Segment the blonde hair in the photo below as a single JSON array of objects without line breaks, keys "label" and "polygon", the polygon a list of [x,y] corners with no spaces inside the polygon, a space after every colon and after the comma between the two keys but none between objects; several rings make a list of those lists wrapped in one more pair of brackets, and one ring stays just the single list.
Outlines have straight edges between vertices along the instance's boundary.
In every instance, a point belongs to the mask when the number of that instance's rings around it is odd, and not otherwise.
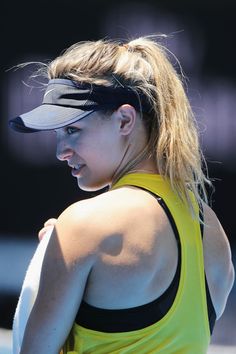
[{"label": "blonde hair", "polygon": [[122,174],[127,173],[147,152],[155,156],[157,168],[161,175],[169,179],[173,189],[178,193],[183,200],[186,200],[192,212],[194,207],[187,191],[191,190],[198,202],[202,200],[207,201],[205,183],[212,185],[203,171],[202,165],[206,166],[199,144],[199,139],[197,125],[188,99],[184,89],[183,76],[179,75],[171,63],[168,49],[152,36],[136,38],[124,44],[118,41],[104,40],[80,42],[73,45],[46,66],[48,78],[66,77],[76,81],[94,84],[111,85],[117,85],[117,80],[120,84],[132,88],[137,94],[142,93],[148,98],[152,108],[152,115],[143,115],[143,120],[149,128],[149,142],[145,152],[123,170]]}]

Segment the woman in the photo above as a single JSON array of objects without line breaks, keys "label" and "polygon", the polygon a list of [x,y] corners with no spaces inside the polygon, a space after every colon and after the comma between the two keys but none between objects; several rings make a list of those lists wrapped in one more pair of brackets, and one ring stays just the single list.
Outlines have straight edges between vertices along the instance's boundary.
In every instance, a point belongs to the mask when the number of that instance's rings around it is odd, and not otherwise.
[{"label": "woman", "polygon": [[38,295],[28,321],[20,354],[41,353],[58,354],[62,348],[64,353],[206,353],[215,321],[223,313],[234,279],[234,274],[229,243],[220,223],[206,202],[205,183],[211,184],[202,169],[202,158],[195,121],[181,81],[169,60],[166,49],[150,37],[142,37],[124,44],[114,41],[103,40],[77,43],[43,68],[49,80],[42,105],[10,121],[11,128],[23,132],[34,132],[42,130],[54,130],[57,137],[57,159],[67,162],[81,189],[88,191],[97,191],[109,185],[108,191],[97,196],[71,205],[55,220],[49,221],[40,233],[41,238],[50,224],[56,222],[48,244],[42,268]]}]

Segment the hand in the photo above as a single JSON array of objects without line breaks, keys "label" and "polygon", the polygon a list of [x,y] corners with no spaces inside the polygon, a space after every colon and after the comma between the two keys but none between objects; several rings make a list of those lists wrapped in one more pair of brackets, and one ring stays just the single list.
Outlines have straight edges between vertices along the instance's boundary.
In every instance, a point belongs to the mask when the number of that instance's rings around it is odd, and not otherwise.
[{"label": "hand", "polygon": [[44,227],[43,228],[39,230],[38,235],[39,240],[41,241],[45,235],[48,231],[52,231],[52,230],[54,227],[57,221],[57,219],[55,218],[51,218],[49,219],[44,223]]}]

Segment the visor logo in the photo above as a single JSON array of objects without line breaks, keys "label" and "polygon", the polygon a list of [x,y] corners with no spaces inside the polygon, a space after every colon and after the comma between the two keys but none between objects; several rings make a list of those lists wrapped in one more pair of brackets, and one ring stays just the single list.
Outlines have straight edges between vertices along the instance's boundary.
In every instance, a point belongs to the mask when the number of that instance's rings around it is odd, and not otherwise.
[{"label": "visor logo", "polygon": [[52,89],[45,92],[44,97],[45,99],[46,95],[47,95],[51,92],[55,90],[55,88]]}]

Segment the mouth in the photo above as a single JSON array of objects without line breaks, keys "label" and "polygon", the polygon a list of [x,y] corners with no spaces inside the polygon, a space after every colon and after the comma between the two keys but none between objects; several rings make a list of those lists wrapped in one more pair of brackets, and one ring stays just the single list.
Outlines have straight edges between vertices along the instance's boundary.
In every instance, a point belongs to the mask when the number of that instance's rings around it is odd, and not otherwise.
[{"label": "mouth", "polygon": [[73,167],[72,168],[72,174],[74,177],[78,177],[76,176],[80,175],[81,170],[85,167],[85,164],[79,164]]}]

